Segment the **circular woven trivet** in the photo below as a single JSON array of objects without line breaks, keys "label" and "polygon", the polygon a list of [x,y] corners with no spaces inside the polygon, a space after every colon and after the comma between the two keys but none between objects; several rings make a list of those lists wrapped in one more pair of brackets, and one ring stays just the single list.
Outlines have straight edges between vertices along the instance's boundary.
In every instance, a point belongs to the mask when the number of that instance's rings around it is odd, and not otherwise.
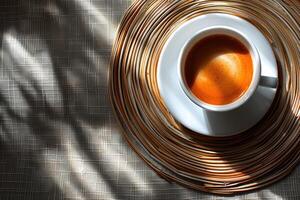
[{"label": "circular woven trivet", "polygon": [[[277,1],[273,0],[255,1],[230,0],[226,1],[202,0],[136,0],[127,11],[119,27],[112,53],[110,76],[110,94],[115,113],[123,129],[124,135],[129,144],[146,163],[160,175],[166,179],[177,182],[191,188],[218,194],[231,194],[260,188],[270,184],[286,176],[298,164],[300,157],[300,18],[300,1]],[[280,86],[275,100],[270,110],[263,120],[254,127],[247,131],[235,136],[221,138],[209,137],[194,133],[186,129],[173,119],[164,104],[158,90],[156,77],[158,60],[163,46],[172,32],[186,21],[200,15],[214,12],[231,14],[244,18],[256,26],[270,42],[277,58],[280,74]]]}]

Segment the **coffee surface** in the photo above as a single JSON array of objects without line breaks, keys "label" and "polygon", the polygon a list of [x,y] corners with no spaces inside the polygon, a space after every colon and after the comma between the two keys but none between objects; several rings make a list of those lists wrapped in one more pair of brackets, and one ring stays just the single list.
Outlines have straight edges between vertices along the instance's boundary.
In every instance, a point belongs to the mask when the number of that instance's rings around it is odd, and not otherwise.
[{"label": "coffee surface", "polygon": [[251,54],[245,46],[235,38],[224,35],[213,35],[205,38],[196,43],[189,52],[185,64],[185,68],[184,72],[187,83],[190,89],[195,96],[206,103],[216,105],[225,105],[233,102],[243,95],[248,89],[252,79],[253,73],[253,67]]}]

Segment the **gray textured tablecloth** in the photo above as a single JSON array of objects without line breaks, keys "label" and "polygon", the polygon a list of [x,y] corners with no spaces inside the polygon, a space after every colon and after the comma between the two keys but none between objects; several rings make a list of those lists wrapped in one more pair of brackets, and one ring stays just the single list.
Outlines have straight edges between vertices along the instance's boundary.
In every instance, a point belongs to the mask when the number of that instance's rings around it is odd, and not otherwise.
[{"label": "gray textured tablecloth", "polygon": [[[131,4],[128,0],[0,0],[0,7],[1,58],[0,83],[0,200],[13,199],[27,200],[36,199],[42,200],[55,199],[214,199],[224,199],[225,198],[186,189],[174,183],[167,182],[159,177],[143,163],[124,141],[112,113],[107,92],[108,63],[110,54],[110,50],[117,27],[125,10]],[[300,199],[300,167],[282,181],[263,190],[227,198],[232,199]]]}]

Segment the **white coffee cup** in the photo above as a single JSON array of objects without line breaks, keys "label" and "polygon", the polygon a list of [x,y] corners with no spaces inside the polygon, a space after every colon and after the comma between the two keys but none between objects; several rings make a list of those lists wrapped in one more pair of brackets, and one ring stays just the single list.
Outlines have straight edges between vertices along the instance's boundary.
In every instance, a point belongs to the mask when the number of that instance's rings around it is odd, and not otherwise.
[{"label": "white coffee cup", "polygon": [[[232,15],[220,13],[209,13],[194,18],[186,22],[176,29],[166,42],[160,56],[157,68],[157,84],[161,97],[167,108],[174,118],[177,121],[185,127],[193,131],[203,135],[223,137],[240,133],[252,127],[262,119],[271,107],[279,88],[279,74],[284,78],[286,74],[281,74],[274,52],[268,38],[255,26],[245,19]],[[181,66],[184,48],[192,39],[199,40],[198,35],[205,30],[213,29],[222,28],[229,29],[242,35],[248,42],[254,46],[259,55],[261,72],[259,76],[259,83],[253,94],[242,105],[231,110],[226,111],[228,105],[218,109],[216,105],[209,105],[204,109],[205,104],[201,104],[199,100],[191,93],[190,88],[185,85],[183,81],[185,76],[181,76]],[[215,30],[211,30],[209,34],[216,34]]]},{"label": "white coffee cup", "polygon": [[[180,82],[182,88],[187,96],[196,104],[209,111],[223,112],[235,109],[239,107],[248,101],[255,92],[260,82],[263,78],[261,75],[261,70],[260,57],[258,52],[254,44],[243,34],[240,31],[230,27],[224,26],[212,26],[199,32],[193,37],[186,42],[180,53],[178,70]],[[251,82],[248,88],[240,98],[231,103],[223,105],[215,105],[209,104],[203,101],[202,101],[193,94],[187,84],[187,82],[185,79],[184,70],[187,57],[191,49],[196,43],[205,38],[212,35],[220,35],[218,34],[226,35],[232,37],[236,39],[244,45],[248,50],[251,56],[252,60],[253,74]],[[262,81],[265,83],[271,83],[269,87],[277,87],[270,81]]]}]

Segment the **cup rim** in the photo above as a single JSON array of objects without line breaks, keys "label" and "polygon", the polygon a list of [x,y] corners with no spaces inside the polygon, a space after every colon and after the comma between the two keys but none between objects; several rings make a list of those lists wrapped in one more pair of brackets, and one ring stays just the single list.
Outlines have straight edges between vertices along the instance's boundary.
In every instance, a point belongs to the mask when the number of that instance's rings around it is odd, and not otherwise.
[{"label": "cup rim", "polygon": [[[178,69],[179,77],[180,84],[185,93],[190,99],[194,103],[209,111],[213,111],[220,112],[229,111],[237,108],[247,102],[257,89],[259,83],[260,77],[261,72],[260,59],[258,52],[254,44],[250,42],[248,38],[244,34],[237,30],[228,26],[214,26],[207,28],[198,32],[189,40],[185,43],[180,53],[179,60],[179,65]],[[243,44],[251,54],[253,71],[252,79],[250,84],[246,92],[240,97],[236,100],[228,104],[220,105],[216,105],[207,103],[201,100],[193,94],[188,85],[185,79],[184,71],[186,58],[189,52],[196,43],[201,40],[209,36],[218,34],[227,35],[233,37]],[[219,33],[215,32],[222,31]]]}]

